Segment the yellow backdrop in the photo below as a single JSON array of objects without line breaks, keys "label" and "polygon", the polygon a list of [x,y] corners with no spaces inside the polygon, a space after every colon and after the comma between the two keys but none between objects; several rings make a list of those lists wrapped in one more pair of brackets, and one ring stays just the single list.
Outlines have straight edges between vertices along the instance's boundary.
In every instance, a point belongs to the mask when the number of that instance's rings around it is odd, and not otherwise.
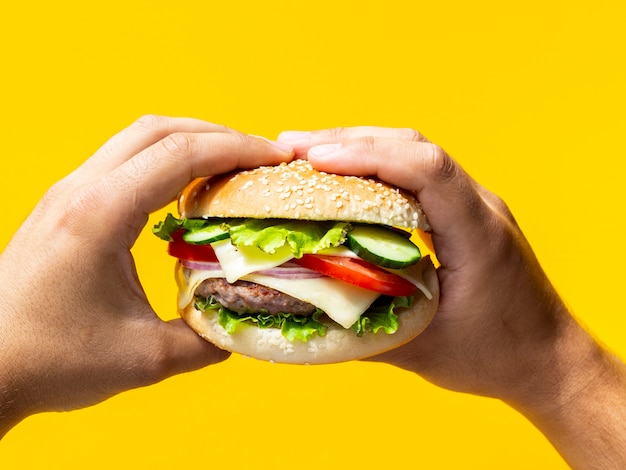
[{"label": "yellow backdrop", "polygon": [[[176,2],[113,0],[105,2],[11,2],[0,14],[0,42],[2,46],[0,185],[3,227],[0,234],[2,248],[48,186],[75,168],[113,134],[144,113],[199,117],[273,139],[282,129],[310,129],[364,124],[416,128],[448,150],[471,174],[507,200],[553,281],[585,325],[622,357],[626,356],[624,292],[624,176],[625,94],[623,2],[531,1],[519,2],[383,1],[220,2],[183,0]],[[497,401],[450,392],[436,387],[411,374],[385,365],[356,363],[315,367],[273,365],[235,356],[220,365],[167,380],[158,385],[125,393],[97,406],[75,412],[32,416],[10,432],[0,444],[0,465],[4,468],[182,468],[203,465],[224,469],[463,468],[489,469],[566,468],[557,453],[526,420]],[[135,247],[138,269],[154,308],[165,318],[173,317],[175,293],[171,259],[166,256],[163,244],[146,232]]]}]

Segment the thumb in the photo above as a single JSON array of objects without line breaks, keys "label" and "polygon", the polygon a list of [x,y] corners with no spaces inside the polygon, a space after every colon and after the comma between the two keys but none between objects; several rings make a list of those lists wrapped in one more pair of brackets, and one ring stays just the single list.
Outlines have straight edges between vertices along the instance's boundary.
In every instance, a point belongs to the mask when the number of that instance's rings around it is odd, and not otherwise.
[{"label": "thumb", "polygon": [[224,361],[230,356],[231,353],[218,348],[201,337],[188,326],[182,319],[176,319],[163,323],[164,343],[168,345],[167,359],[167,363],[163,372],[166,377],[177,374],[192,371],[206,366]]}]

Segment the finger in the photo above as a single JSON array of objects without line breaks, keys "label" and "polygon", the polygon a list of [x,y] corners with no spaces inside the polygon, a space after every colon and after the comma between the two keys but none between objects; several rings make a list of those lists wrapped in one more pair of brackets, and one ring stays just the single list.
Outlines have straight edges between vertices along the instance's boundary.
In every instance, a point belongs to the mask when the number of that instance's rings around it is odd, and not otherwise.
[{"label": "finger", "polygon": [[415,130],[408,128],[392,128],[369,126],[359,126],[346,128],[340,127],[326,130],[308,131],[287,131],[280,133],[277,140],[292,146],[295,150],[297,155],[305,155],[309,148],[318,145],[332,143],[338,143],[344,140],[348,140],[366,137],[373,137],[399,139],[404,141],[423,142],[429,141],[422,134]]},{"label": "finger", "polygon": [[226,360],[230,355],[230,353],[218,348],[202,338],[186,325],[182,319],[176,319],[162,324],[162,332],[164,344],[168,345],[168,361],[163,375],[168,376],[191,371]]},{"label": "finger", "polygon": [[432,226],[435,244],[440,237],[452,237],[459,242],[452,246],[467,248],[467,240],[473,243],[485,243],[478,238],[488,224],[491,213],[478,192],[476,184],[450,156],[437,145],[427,142],[403,141],[398,139],[365,137],[334,144],[328,144],[312,147],[308,152],[308,158],[317,169],[334,173],[370,176],[374,176],[395,185],[415,192]]},{"label": "finger", "polygon": [[197,177],[220,174],[239,168],[253,168],[265,164],[275,164],[288,161],[293,157],[293,151],[280,144],[274,144],[264,139],[236,133],[175,133],[168,136],[144,150],[100,180],[97,186],[90,186],[88,197],[101,199],[100,206],[107,210],[106,219],[111,229],[116,230],[129,224],[139,229],[142,227],[148,214],[170,203],[187,184]]},{"label": "finger", "polygon": [[152,145],[170,134],[178,132],[201,133],[224,132],[237,132],[225,126],[191,118],[173,118],[155,115],[146,115],[137,120],[129,126],[112,137],[90,158],[77,170],[76,175],[83,182],[99,178],[128,160],[141,151]]}]

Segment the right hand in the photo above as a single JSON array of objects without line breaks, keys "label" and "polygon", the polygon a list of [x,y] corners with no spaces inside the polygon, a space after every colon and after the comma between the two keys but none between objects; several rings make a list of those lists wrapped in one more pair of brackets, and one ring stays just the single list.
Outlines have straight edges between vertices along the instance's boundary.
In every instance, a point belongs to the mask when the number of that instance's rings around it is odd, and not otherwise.
[{"label": "right hand", "polygon": [[[440,307],[431,325],[417,338],[407,345],[376,358],[418,373],[432,382],[448,389],[501,398],[521,405],[539,399],[567,400],[566,395],[575,394],[597,370],[584,368],[582,374],[573,366],[580,357],[588,360],[598,348],[575,322],[544,273],[515,220],[503,201],[477,183],[443,150],[414,130],[365,127],[299,133],[284,132],[278,140],[292,145],[300,156],[306,156],[317,169],[341,174],[374,175],[392,184],[415,192],[432,226],[432,238],[440,265],[438,272],[441,285]],[[554,383],[554,373],[567,379],[568,389]]]}]

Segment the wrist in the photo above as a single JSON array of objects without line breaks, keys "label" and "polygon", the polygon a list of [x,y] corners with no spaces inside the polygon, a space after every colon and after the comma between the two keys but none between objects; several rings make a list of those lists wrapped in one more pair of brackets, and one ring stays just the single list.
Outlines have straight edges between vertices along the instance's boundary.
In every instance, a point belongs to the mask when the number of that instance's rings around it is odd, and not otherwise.
[{"label": "wrist", "polygon": [[10,370],[13,368],[4,367],[7,365],[0,360],[0,439],[13,427],[28,416],[27,400],[24,399],[24,388],[17,382],[15,374]]},{"label": "wrist", "polygon": [[534,424],[554,446],[572,468],[589,468],[616,469],[626,468],[626,443],[621,439],[626,433],[626,368],[621,360],[601,346],[570,317],[570,321],[553,344],[543,363],[528,383],[528,387],[512,400],[505,400]]},{"label": "wrist", "polygon": [[547,414],[566,406],[589,388],[601,383],[610,363],[606,351],[567,313],[567,317],[560,319],[560,326],[556,328],[554,337],[545,339],[539,344],[534,344],[534,351],[529,352],[530,361],[526,364],[528,369],[523,385],[519,389],[504,400],[521,411],[527,410],[542,414]]},{"label": "wrist", "polygon": [[0,439],[13,427],[30,414],[30,401],[28,395],[28,381],[26,377],[30,375],[28,362],[32,360],[32,353],[27,345],[20,341],[15,341],[14,328],[15,323],[11,321],[11,309],[6,308],[6,302],[2,302],[1,293],[0,294],[0,334],[4,337],[0,345]]}]

